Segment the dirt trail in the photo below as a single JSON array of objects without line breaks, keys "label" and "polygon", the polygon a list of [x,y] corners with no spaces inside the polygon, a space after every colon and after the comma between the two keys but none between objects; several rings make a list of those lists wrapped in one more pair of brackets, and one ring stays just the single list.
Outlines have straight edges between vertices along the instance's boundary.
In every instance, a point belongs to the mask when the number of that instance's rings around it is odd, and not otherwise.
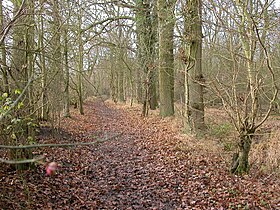
[{"label": "dirt trail", "polygon": [[189,149],[181,150],[177,148],[181,140],[178,136],[178,131],[170,125],[170,121],[154,117],[143,119],[132,110],[126,111],[108,106],[100,101],[88,101],[85,105],[85,115],[81,116],[74,110],[72,119],[65,119],[61,124],[60,134],[53,137],[45,134],[40,136],[41,142],[49,142],[94,141],[95,137],[102,138],[121,133],[119,137],[95,146],[91,146],[72,148],[58,148],[41,150],[37,152],[47,154],[49,161],[57,161],[61,166],[57,174],[51,177],[44,175],[44,166],[40,166],[34,171],[27,171],[20,175],[11,172],[7,173],[6,168],[0,170],[0,209],[167,209],[227,209],[231,208],[268,209],[277,209],[279,204],[279,185],[272,179],[258,180],[248,176],[242,178],[229,175],[225,168],[225,162],[218,156]]}]

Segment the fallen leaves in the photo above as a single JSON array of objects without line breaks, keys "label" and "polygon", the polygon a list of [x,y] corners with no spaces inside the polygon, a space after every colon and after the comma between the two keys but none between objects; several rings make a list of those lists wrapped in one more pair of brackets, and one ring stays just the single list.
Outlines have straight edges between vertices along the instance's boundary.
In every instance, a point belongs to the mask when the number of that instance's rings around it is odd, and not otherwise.
[{"label": "fallen leaves", "polygon": [[0,171],[0,207],[4,209],[124,209],[233,209],[241,208],[258,209],[279,209],[279,181],[272,176],[264,181],[250,176],[240,177],[230,175],[227,170],[227,163],[217,154],[192,146],[182,149],[180,145],[184,140],[179,133],[180,127],[176,124],[170,125],[175,121],[171,118],[163,120],[156,116],[145,118],[139,117],[140,109],[126,107],[125,111],[121,106],[116,108],[98,101],[88,101],[85,105],[86,113],[82,117],[77,112],[72,112],[73,118],[63,120],[59,135],[49,135],[50,130],[45,129],[43,134],[39,136],[41,143],[82,142],[92,141],[97,138],[102,138],[115,133],[124,133],[120,138],[97,145],[91,146],[79,146],[75,148],[45,148],[37,152],[47,154],[49,162],[55,161],[60,165],[59,170],[52,176],[46,176],[42,165],[33,170],[26,171],[21,174],[9,172],[6,165]]}]

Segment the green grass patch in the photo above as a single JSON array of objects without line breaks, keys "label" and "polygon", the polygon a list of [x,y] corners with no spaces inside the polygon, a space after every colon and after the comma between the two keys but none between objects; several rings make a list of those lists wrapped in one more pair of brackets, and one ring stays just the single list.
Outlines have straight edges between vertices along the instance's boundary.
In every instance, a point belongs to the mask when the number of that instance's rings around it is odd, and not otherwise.
[{"label": "green grass patch", "polygon": [[225,123],[218,125],[214,125],[210,127],[210,135],[214,137],[219,139],[223,139],[227,137],[228,137],[228,136],[233,129],[232,125],[229,123]]}]

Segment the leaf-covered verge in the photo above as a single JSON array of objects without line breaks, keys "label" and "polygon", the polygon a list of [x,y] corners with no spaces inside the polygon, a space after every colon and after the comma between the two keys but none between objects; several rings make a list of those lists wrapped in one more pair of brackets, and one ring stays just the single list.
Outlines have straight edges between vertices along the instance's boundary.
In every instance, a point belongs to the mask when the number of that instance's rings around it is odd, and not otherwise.
[{"label": "leaf-covered verge", "polygon": [[202,139],[197,140],[187,135],[181,134],[180,126],[173,118],[161,119],[155,115],[145,118],[141,118],[139,107],[115,106],[109,102],[105,104],[99,101],[86,101],[84,116],[79,115],[76,110],[72,110],[72,118],[63,119],[60,127],[54,132],[45,127],[39,136],[39,143],[50,143],[83,142],[92,141],[97,138],[104,138],[119,133],[123,133],[119,138],[92,146],[79,146],[75,148],[46,148],[33,151],[39,154],[45,154],[48,161],[56,161],[59,165],[59,171],[54,176],[46,176],[44,165],[38,165],[37,168],[19,173],[9,170],[8,165],[1,165],[0,174],[0,209],[179,209],[280,209],[280,189],[279,181],[276,176],[255,177],[254,174],[241,177],[228,174],[228,159],[223,155],[219,155],[219,147],[207,142],[206,147]]}]

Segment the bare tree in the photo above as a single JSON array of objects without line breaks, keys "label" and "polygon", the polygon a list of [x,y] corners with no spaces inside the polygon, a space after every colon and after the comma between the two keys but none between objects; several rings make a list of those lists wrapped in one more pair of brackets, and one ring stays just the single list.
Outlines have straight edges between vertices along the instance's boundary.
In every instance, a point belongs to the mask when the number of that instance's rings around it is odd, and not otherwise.
[{"label": "bare tree", "polygon": [[[265,43],[266,35],[268,29],[264,27],[267,17],[268,8],[270,8],[271,2],[258,0],[249,0],[244,2],[238,1],[228,1],[224,3],[217,1],[212,1],[212,5],[219,23],[222,25],[222,32],[227,41],[224,45],[228,47],[228,51],[223,55],[219,55],[221,61],[226,60],[229,64],[223,78],[216,76],[211,84],[214,91],[221,99],[225,109],[239,135],[238,144],[238,150],[233,156],[231,171],[233,173],[241,174],[249,172],[249,164],[248,159],[253,137],[256,131],[267,119],[273,107],[278,91],[275,75],[272,64],[268,47]],[[261,68],[256,65],[262,51],[264,52],[266,61],[266,67]],[[219,15],[226,14],[226,20]],[[224,42],[223,37],[219,37],[220,42]],[[217,12],[217,8],[223,12]]]}]

